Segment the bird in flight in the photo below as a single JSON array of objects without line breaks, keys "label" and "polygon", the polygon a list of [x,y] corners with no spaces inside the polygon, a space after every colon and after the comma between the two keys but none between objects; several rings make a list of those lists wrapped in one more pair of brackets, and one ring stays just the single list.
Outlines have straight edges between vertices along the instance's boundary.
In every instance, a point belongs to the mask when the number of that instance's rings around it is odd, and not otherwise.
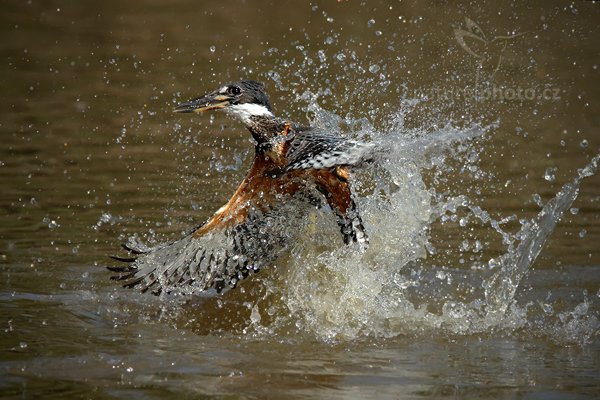
[{"label": "bird in flight", "polygon": [[274,115],[264,85],[255,81],[245,80],[222,86],[208,94],[177,105],[174,112],[186,113],[222,110],[243,122],[255,141],[255,155],[251,168],[229,201],[203,224],[191,230],[177,241],[150,247],[133,238],[122,246],[129,252],[129,257],[112,257],[129,264],[108,268],[119,273],[114,279],[122,281],[125,287],[139,287],[142,292],[150,291],[157,294],[179,288],[200,292],[212,290],[219,292],[227,288],[234,288],[239,281],[272,263],[291,243],[298,224],[306,215],[309,207],[326,203],[334,213],[345,244],[358,243],[363,246],[368,245],[368,238],[352,194],[349,169],[371,159],[374,145],[344,138],[336,132],[327,132],[318,128],[302,126]]}]

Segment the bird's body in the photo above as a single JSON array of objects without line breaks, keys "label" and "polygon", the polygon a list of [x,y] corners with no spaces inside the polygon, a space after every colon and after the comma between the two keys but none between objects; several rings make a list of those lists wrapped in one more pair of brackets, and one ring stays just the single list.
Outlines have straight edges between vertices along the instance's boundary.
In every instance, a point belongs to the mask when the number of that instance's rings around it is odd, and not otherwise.
[{"label": "bird's body", "polygon": [[141,286],[143,292],[149,289],[156,293],[178,287],[190,287],[194,291],[203,291],[213,288],[220,292],[223,288],[235,286],[239,280],[273,262],[293,239],[294,218],[300,221],[307,211],[307,205],[319,204],[323,199],[336,214],[344,242],[348,244],[357,242],[365,245],[369,242],[352,196],[348,167],[359,164],[369,157],[372,146],[350,140],[312,128],[307,128],[273,116],[263,85],[251,80],[224,86],[208,95],[179,105],[174,111],[181,112],[204,111],[222,108],[241,119],[256,141],[254,161],[248,173],[230,200],[202,225],[194,229],[178,241],[152,248],[133,242],[123,245],[128,250],[136,254],[137,258],[119,259],[133,262],[126,268],[110,268],[122,272],[116,279],[125,280],[125,286]]}]

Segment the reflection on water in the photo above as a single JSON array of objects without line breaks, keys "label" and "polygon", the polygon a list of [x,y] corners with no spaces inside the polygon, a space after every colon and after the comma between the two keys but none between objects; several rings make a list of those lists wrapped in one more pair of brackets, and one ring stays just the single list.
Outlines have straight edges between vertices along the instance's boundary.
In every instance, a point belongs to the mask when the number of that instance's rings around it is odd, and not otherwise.
[{"label": "reflection on water", "polygon": [[[15,2],[3,7],[2,113],[0,262],[2,266],[1,394],[16,397],[151,397],[182,396],[299,397],[454,397],[593,396],[598,390],[600,264],[595,244],[599,239],[598,114],[597,5],[585,3],[556,7],[494,5],[484,10],[468,3],[451,7],[413,3],[249,4],[103,4]],[[248,133],[222,115],[185,117],[170,114],[172,104],[239,77],[265,80],[278,114],[383,145],[389,151],[376,163],[356,173],[358,200],[372,241],[368,251],[343,247],[327,210],[313,210],[291,251],[253,279],[220,297],[149,296],[117,287],[108,278],[106,255],[134,233],[153,243],[176,237],[207,217],[227,199],[247,170],[252,152]]]}]

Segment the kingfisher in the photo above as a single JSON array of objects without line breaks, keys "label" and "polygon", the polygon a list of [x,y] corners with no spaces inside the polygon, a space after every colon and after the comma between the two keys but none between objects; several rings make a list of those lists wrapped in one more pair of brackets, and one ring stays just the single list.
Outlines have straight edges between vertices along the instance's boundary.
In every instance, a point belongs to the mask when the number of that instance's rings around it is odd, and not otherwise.
[{"label": "kingfisher", "polygon": [[120,273],[112,278],[123,282],[124,287],[135,287],[157,294],[178,289],[202,292],[214,290],[219,293],[226,289],[235,287],[239,281],[268,266],[293,242],[297,225],[306,217],[310,207],[327,204],[334,214],[344,243],[350,245],[368,246],[368,237],[354,199],[349,168],[361,165],[372,158],[373,144],[347,139],[338,133],[301,125],[275,116],[263,84],[252,80],[244,80],[222,86],[208,94],[177,105],[173,111],[177,113],[198,113],[221,110],[241,121],[250,132],[255,143],[254,159],[249,171],[229,201],[204,223],[188,231],[181,239],[149,248],[136,238],[131,238],[123,246],[129,253],[127,257],[112,257],[129,264],[108,269]]}]

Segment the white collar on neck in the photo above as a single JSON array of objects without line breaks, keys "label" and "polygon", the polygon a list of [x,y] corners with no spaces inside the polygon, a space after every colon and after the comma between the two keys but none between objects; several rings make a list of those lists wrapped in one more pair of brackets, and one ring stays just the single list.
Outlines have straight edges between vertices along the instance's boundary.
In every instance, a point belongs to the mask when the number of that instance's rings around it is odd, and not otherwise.
[{"label": "white collar on neck", "polygon": [[265,106],[257,104],[245,103],[247,104],[241,104],[231,105],[224,110],[232,115],[233,115],[242,120],[244,123],[249,124],[252,116],[273,116],[272,112],[268,110]]}]

